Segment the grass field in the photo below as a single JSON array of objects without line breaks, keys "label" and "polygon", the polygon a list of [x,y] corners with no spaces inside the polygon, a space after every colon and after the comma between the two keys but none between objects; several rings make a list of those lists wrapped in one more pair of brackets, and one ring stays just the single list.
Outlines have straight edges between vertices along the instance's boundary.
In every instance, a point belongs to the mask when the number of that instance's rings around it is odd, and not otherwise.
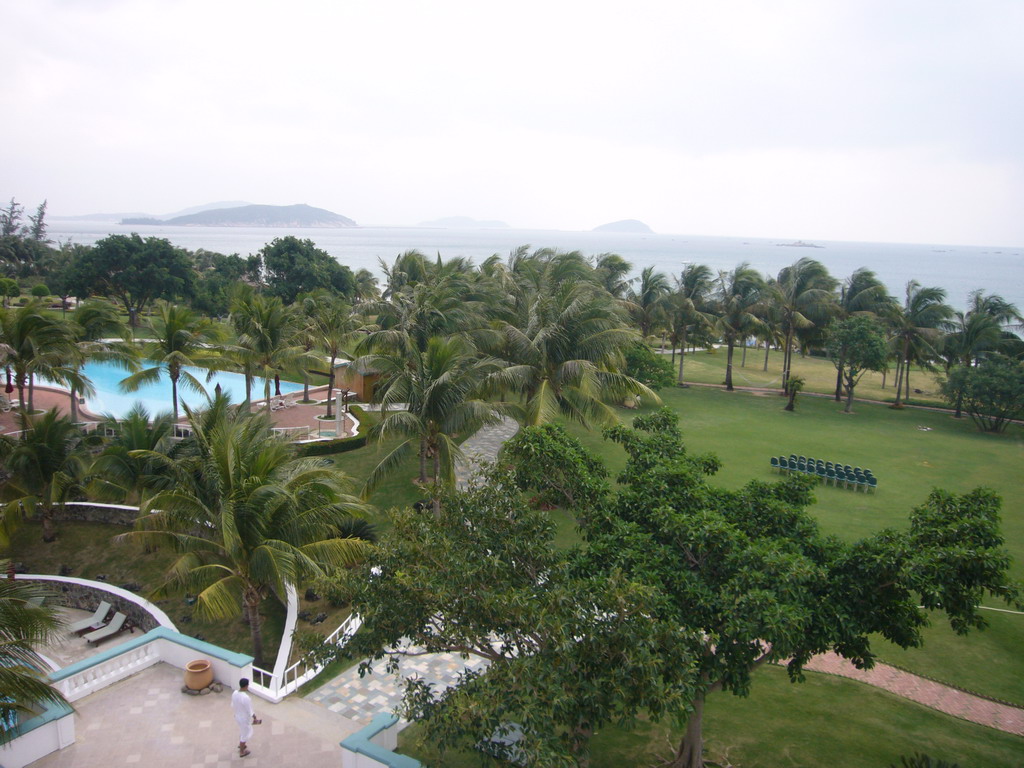
[{"label": "grass field", "polygon": [[[741,366],[742,350],[738,348],[734,354],[733,386],[781,388],[782,352],[776,349],[769,353],[768,370],[763,371],[765,354],[763,349],[747,349],[746,366]],[[711,349],[686,354],[684,369],[684,381],[724,385],[727,354],[725,348]],[[805,377],[805,391],[831,394],[835,392],[836,369],[827,358],[793,356],[793,373]],[[944,405],[938,386],[936,374],[913,368],[910,375],[911,395],[911,404]],[[854,391],[858,398],[888,401],[895,401],[894,376],[893,370],[886,378],[886,386],[882,388],[883,374],[867,372]],[[915,388],[921,390],[920,394],[914,392]],[[678,366],[678,356],[674,365]]]},{"label": "grass field", "polygon": [[[871,468],[879,478],[878,492],[870,494],[821,485],[816,492],[817,502],[811,509],[825,531],[851,541],[887,527],[905,528],[909,513],[935,486],[961,493],[978,486],[992,487],[1003,497],[1002,528],[1013,563],[1011,571],[1015,579],[1024,577],[1024,499],[1020,494],[1020,467],[1024,465],[1024,428],[1013,425],[1005,435],[981,434],[969,420],[957,420],[945,413],[913,409],[897,411],[881,405],[855,404],[853,415],[841,414],[841,406],[825,398],[800,398],[795,412],[783,412],[784,398],[697,387],[662,390],[664,403],[680,414],[683,432],[689,451],[717,453],[725,465],[713,481],[725,487],[737,488],[751,479],[769,480],[775,476],[769,464],[770,455],[797,453]],[[927,632],[924,648],[905,651],[882,641],[875,645],[879,656],[903,667],[993,697],[1024,705],[1024,660],[1018,650],[1024,646],[1024,615],[986,612],[993,629],[959,637],[938,620]],[[616,471],[626,463],[620,447],[604,440],[599,433],[574,426],[569,429]],[[1007,608],[1003,602],[986,600],[986,605]]]},{"label": "grass field", "polygon": [[[782,766],[842,766],[846,768],[882,768],[899,763],[899,756],[922,752],[967,768],[1007,768],[1024,765],[1024,739],[953,718],[863,684],[823,674],[809,673],[806,682],[792,685],[782,668],[770,667],[757,671],[750,698],[740,698],[724,692],[709,696],[704,720],[707,758],[743,768],[778,768]],[[667,723],[640,722],[629,732],[613,725],[601,731],[593,738],[591,768],[653,767],[667,758],[682,732]],[[442,757],[419,736],[419,729],[414,725],[399,734],[399,750],[423,761],[430,768],[476,768],[482,764],[496,766],[495,760],[483,763],[475,752],[449,752]]]}]

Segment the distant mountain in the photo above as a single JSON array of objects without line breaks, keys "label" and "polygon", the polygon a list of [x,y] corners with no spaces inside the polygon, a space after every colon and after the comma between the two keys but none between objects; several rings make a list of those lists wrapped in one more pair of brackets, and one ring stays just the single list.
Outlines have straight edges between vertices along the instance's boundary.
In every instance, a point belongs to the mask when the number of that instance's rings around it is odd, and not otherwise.
[{"label": "distant mountain", "polygon": [[442,218],[426,222],[421,222],[418,226],[422,227],[437,228],[470,229],[506,229],[510,226],[505,222],[493,220],[478,221],[469,217],[456,216]]},{"label": "distant mountain", "polygon": [[649,234],[654,234],[650,227],[641,221],[629,219],[613,222],[596,227],[591,231],[600,232],[615,232],[626,233]]},{"label": "distant mountain", "polygon": [[[344,216],[325,210],[301,204],[286,206],[252,205],[230,208],[220,208],[183,215],[156,222],[164,225],[179,226],[241,227],[307,228],[340,228],[357,226],[356,222]],[[122,224],[151,224],[155,222],[151,219],[136,219],[128,218],[121,221]]]},{"label": "distant mountain", "polygon": [[195,206],[170,213],[157,215],[141,212],[97,213],[72,216],[52,215],[48,218],[55,220],[78,221],[111,222],[121,223],[127,221],[138,224],[158,224],[175,217],[216,209],[245,206],[251,204],[244,201],[221,201]]}]

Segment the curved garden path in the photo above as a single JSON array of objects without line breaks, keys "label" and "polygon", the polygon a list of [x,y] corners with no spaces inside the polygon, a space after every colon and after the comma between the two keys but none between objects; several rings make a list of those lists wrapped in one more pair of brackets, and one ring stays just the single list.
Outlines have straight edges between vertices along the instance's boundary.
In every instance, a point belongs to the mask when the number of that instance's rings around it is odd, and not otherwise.
[{"label": "curved garden path", "polygon": [[833,653],[825,653],[814,658],[804,667],[809,670],[841,676],[874,686],[928,707],[955,717],[1024,737],[1024,709],[990,700],[898,669],[880,662],[869,670],[858,670],[852,663]]}]

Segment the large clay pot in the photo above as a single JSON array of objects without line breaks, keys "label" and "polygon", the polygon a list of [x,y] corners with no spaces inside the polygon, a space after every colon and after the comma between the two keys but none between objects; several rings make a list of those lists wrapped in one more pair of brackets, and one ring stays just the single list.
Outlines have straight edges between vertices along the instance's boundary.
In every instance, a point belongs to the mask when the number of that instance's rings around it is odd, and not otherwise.
[{"label": "large clay pot", "polygon": [[203,659],[188,662],[185,668],[184,680],[186,687],[192,690],[200,690],[209,686],[213,680],[213,670],[210,661]]}]

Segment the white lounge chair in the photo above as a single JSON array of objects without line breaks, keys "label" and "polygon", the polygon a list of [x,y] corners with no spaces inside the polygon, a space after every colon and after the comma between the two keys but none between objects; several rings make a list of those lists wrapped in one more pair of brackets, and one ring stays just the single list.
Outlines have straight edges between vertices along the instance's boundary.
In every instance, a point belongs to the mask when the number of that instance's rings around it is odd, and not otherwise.
[{"label": "white lounge chair", "polygon": [[104,640],[123,631],[127,618],[125,614],[117,612],[108,624],[101,628],[87,634],[84,637],[87,643],[95,645]]},{"label": "white lounge chair", "polygon": [[72,624],[68,626],[68,630],[72,633],[76,634],[84,632],[98,630],[104,626],[105,619],[111,608],[111,604],[106,601],[102,601],[97,608],[93,615]]}]

